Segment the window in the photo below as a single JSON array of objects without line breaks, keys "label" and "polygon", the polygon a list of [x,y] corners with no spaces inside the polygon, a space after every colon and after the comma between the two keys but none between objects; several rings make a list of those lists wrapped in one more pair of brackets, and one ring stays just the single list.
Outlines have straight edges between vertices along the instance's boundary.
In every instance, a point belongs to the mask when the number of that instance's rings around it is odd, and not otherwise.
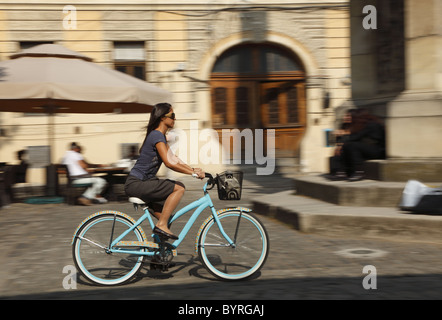
[{"label": "window", "polygon": [[144,42],[114,42],[114,61],[115,69],[119,71],[133,76],[142,80],[146,80],[145,59],[145,55]]},{"label": "window", "polygon": [[50,146],[44,145],[42,146],[29,146],[27,147],[28,155],[28,160],[31,166],[31,168],[43,168],[51,163],[50,158],[51,150]]},{"label": "window", "polygon": [[252,48],[240,46],[241,47],[234,48],[228,51],[221,56],[216,63],[213,70],[214,73],[227,72],[249,73],[253,72],[252,57]]},{"label": "window", "polygon": [[268,109],[267,111],[268,115],[268,123],[272,125],[280,123],[279,122],[279,112],[280,114],[278,100],[279,92],[279,88],[269,88],[271,89],[267,89],[266,96],[267,103]]},{"label": "window", "polygon": [[214,124],[217,126],[222,125],[227,122],[226,121],[227,99],[227,89],[222,87],[217,87],[214,91],[214,111],[213,118]]},{"label": "window", "polygon": [[123,143],[121,144],[120,145],[120,149],[121,153],[120,158],[123,159],[129,159],[134,160],[132,159],[137,159],[139,155],[138,153],[139,149],[139,144],[137,143]]},{"label": "window", "polygon": [[299,123],[298,107],[298,103],[297,92],[298,88],[296,87],[290,87],[287,92],[287,103],[288,123]]},{"label": "window", "polygon": [[236,94],[235,98],[236,108],[236,125],[241,127],[242,126],[247,126],[249,123],[249,88],[247,87],[237,87],[236,89],[235,87]]},{"label": "window", "polygon": [[264,47],[260,52],[260,72],[265,73],[277,72],[288,71],[300,71],[301,69],[289,55],[284,51],[278,48],[274,47]]},{"label": "window", "polygon": [[215,64],[212,73],[230,73],[253,74],[266,74],[274,72],[281,72],[302,71],[302,67],[296,62],[295,58],[282,48],[274,46],[241,45],[228,50],[222,54]]}]

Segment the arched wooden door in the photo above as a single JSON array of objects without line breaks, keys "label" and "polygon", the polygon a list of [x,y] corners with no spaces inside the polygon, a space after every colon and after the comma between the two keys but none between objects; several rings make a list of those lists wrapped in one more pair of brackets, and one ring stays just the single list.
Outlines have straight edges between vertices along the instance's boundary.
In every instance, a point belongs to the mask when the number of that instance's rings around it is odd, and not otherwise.
[{"label": "arched wooden door", "polygon": [[216,62],[212,71],[211,78],[212,110],[212,125],[220,134],[223,129],[275,129],[275,142],[278,155],[296,156],[298,152],[300,142],[304,133],[306,124],[305,91],[305,72],[296,57],[284,48],[268,44],[244,44],[232,48],[223,53]]}]

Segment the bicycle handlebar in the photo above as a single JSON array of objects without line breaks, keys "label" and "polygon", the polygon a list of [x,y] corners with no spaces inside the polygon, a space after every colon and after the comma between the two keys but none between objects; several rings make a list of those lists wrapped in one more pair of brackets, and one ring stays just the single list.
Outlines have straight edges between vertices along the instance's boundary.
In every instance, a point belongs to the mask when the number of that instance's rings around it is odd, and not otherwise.
[{"label": "bicycle handlebar", "polygon": [[[209,178],[209,182],[211,180],[213,180],[213,178],[212,174],[208,173],[205,173],[205,178]],[[194,173],[193,172],[192,177],[197,178],[198,178],[198,175]]]},{"label": "bicycle handlebar", "polygon": [[206,190],[210,190],[215,186],[216,182],[216,178],[213,178],[212,174],[209,173],[205,173],[205,178],[208,178]]},{"label": "bicycle handlebar", "polygon": [[[211,190],[214,187],[215,183],[215,179],[214,179],[212,174],[208,173],[205,173],[205,178],[206,178],[210,179],[207,182],[207,190]],[[194,173],[193,172],[192,177],[197,178],[198,178],[198,175]]]}]

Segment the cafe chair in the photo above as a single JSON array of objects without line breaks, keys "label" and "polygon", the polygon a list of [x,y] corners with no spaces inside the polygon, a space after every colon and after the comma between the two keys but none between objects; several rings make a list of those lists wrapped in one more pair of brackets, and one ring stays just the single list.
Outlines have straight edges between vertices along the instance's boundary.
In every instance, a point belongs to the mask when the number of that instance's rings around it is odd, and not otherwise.
[{"label": "cafe chair", "polygon": [[27,196],[32,194],[32,185],[26,181],[26,176],[28,164],[22,164],[18,165],[6,165],[2,166],[2,188],[1,186],[2,192],[1,201],[6,205],[17,201],[23,198],[21,194],[25,194]]},{"label": "cafe chair", "polygon": [[17,195],[21,193],[25,195],[26,196],[33,196],[34,194],[34,189],[32,183],[28,182],[27,179],[27,170],[29,165],[26,163],[21,163],[23,164],[15,165],[13,167],[13,176],[12,195],[12,199],[13,201],[17,199]]},{"label": "cafe chair", "polygon": [[68,165],[60,164],[56,164],[56,167],[58,175],[65,173],[67,181],[66,182],[66,203],[70,205],[75,205],[76,201],[77,198],[88,188],[92,186],[92,183],[73,183],[74,181],[70,176],[67,166]]},{"label": "cafe chair", "polygon": [[13,194],[12,187],[14,183],[14,173],[15,169],[13,165],[4,165],[1,170],[0,181],[0,207],[8,207],[12,202],[13,198]]}]

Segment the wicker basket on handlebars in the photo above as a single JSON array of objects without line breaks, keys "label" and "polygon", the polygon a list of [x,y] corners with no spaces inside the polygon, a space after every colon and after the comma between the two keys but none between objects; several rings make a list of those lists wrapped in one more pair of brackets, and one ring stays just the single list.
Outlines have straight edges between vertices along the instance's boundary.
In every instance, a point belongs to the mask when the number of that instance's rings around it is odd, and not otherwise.
[{"label": "wicker basket on handlebars", "polygon": [[220,174],[217,174],[216,181],[217,186],[218,190],[218,196],[220,200],[240,200],[241,198],[242,187],[243,177],[243,172],[239,171],[226,171]]}]

